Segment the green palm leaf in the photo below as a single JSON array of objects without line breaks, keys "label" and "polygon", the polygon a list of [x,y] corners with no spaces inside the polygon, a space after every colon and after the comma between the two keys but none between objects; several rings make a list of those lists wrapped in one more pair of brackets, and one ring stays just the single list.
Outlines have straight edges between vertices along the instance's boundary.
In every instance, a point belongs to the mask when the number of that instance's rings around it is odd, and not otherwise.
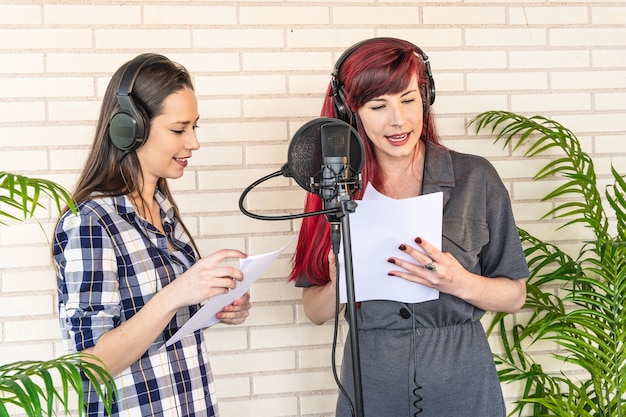
[{"label": "green palm leaf", "polygon": [[[58,211],[61,212],[64,204],[68,206],[70,210],[75,211],[75,206],[70,194],[65,188],[54,182],[49,180],[38,178],[33,178],[0,171],[0,203],[17,210],[20,211],[23,219],[31,218],[38,207],[42,207],[40,200],[42,193],[50,197],[54,202]],[[0,209],[0,217],[16,220],[21,220],[16,215]],[[0,224],[4,224],[1,220]]]},{"label": "green palm leaf", "polygon": [[[58,402],[67,414],[73,399],[77,397],[79,415],[84,415],[83,377],[92,382],[96,392],[104,402],[106,410],[110,415],[115,387],[112,379],[102,363],[94,356],[82,354],[70,354],[48,361],[21,361],[0,365],[0,417],[9,417],[6,403],[21,408],[28,417],[55,416],[55,404]],[[0,206],[12,211],[0,210],[0,218],[10,219],[18,221],[32,217],[38,207],[42,207],[40,200],[42,194],[50,197],[54,202],[60,214],[63,209],[62,205],[67,205],[69,209],[75,212],[76,208],[70,194],[61,186],[48,180],[23,176],[0,171]],[[55,387],[53,375],[58,375],[60,387]],[[99,381],[103,381],[102,386]]]},{"label": "green palm leaf", "polygon": [[[554,205],[543,217],[563,220],[559,229],[578,224],[593,232],[594,238],[581,243],[577,258],[572,258],[552,243],[547,243],[518,228],[530,270],[525,308],[530,313],[516,318],[512,327],[506,314],[496,314],[487,328],[489,332],[498,327],[505,350],[503,355],[494,355],[501,381],[506,382],[514,381],[523,382],[523,395],[510,414],[522,416],[563,416],[626,417],[626,261],[626,180],[612,167],[613,182],[603,193],[599,192],[593,161],[582,149],[574,133],[556,122],[541,116],[526,117],[509,112],[489,111],[478,115],[469,122],[478,131],[487,130],[496,136],[496,140],[515,151],[526,145],[525,157],[544,155],[552,158],[533,176],[534,180],[560,178],[564,180],[543,197],[543,201],[552,201]],[[534,358],[523,350],[523,346],[532,345],[541,341],[553,341],[559,348],[554,358],[586,371],[586,376],[573,377],[564,372],[557,375],[548,374]],[[611,217],[617,236],[609,234],[609,217],[605,211],[603,196],[614,213]]]},{"label": "green palm leaf", "polygon": [[[5,404],[11,404],[21,408],[28,417],[52,416],[56,414],[54,406],[57,400],[64,412],[69,413],[74,395],[77,394],[78,415],[84,415],[83,384],[83,378],[91,381],[96,388],[96,392],[104,402],[107,413],[111,413],[112,403],[116,390],[112,378],[101,361],[91,355],[76,353],[62,356],[56,359],[45,361],[21,361],[0,365],[0,417],[9,417]],[[61,387],[56,388],[52,377],[55,373],[59,376]]]}]

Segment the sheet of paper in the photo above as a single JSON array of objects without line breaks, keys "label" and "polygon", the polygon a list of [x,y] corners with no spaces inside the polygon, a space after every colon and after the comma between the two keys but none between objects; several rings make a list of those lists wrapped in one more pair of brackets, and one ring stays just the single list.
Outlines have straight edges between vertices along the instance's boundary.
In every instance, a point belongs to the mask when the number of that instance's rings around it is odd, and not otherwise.
[{"label": "sheet of paper", "polygon": [[244,275],[243,281],[238,283],[236,288],[226,294],[219,295],[211,298],[166,342],[165,347],[170,345],[199,329],[209,327],[220,322],[216,315],[218,312],[222,311],[224,307],[244,295],[265,271],[289,245],[296,238],[294,237],[286,244],[281,248],[273,252],[259,255],[251,255],[244,259],[240,260],[240,269]]},{"label": "sheet of paper", "polygon": [[[400,200],[392,199],[380,193],[368,183],[363,199],[359,201],[355,212],[349,215],[355,295],[355,301],[378,300],[390,300],[409,303],[417,303],[439,298],[439,292],[434,289],[396,277],[389,276],[388,271],[399,268],[387,262],[388,258],[392,256],[416,263],[414,259],[398,249],[399,245],[403,243],[415,246],[414,240],[417,236],[424,238],[441,250],[443,205],[443,192],[436,193]],[[347,301],[345,280],[343,241],[339,256],[340,270],[340,300],[343,304]]]}]

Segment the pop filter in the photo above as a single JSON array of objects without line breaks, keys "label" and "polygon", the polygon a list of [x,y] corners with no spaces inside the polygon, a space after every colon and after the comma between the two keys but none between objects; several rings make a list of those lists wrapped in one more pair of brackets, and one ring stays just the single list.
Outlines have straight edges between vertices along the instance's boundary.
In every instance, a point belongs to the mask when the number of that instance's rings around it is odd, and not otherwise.
[{"label": "pop filter", "polygon": [[288,157],[287,162],[281,169],[283,176],[293,178],[299,186],[311,193],[311,178],[315,176],[319,171],[324,162],[323,158],[321,136],[321,129],[323,125],[329,124],[336,124],[349,127],[351,132],[350,141],[350,151],[349,160],[352,171],[357,175],[361,172],[364,160],[364,156],[363,143],[356,129],[347,123],[339,119],[333,118],[319,118],[308,122],[299,129],[293,137],[288,150]]}]

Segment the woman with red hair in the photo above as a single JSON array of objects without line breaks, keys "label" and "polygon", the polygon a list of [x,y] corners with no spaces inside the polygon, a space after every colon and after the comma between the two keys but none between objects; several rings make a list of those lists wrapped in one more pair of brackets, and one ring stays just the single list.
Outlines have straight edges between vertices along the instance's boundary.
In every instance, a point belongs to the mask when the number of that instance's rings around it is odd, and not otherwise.
[{"label": "woman with red hair", "polygon": [[[380,280],[400,278],[439,290],[439,299],[414,304],[383,300],[364,301],[358,304],[356,316],[360,354],[364,412],[365,416],[503,417],[507,414],[492,355],[480,319],[486,311],[516,313],[523,305],[526,297],[525,280],[529,274],[513,216],[507,191],[493,166],[484,158],[452,151],[439,143],[430,109],[435,97],[435,88],[428,58],[421,49],[409,42],[393,38],[375,38],[353,45],[337,61],[321,116],[342,119],[356,128],[364,143],[363,183],[396,200],[438,192],[443,192],[442,251],[417,235],[413,243],[398,241],[398,247],[412,258],[412,262],[389,256],[389,276]],[[330,240],[329,223],[323,215],[303,219],[290,279],[303,289],[304,312],[313,323],[322,324],[336,315],[336,263]],[[351,347],[347,340],[343,357],[341,383],[348,393],[353,393]],[[350,402],[340,394],[336,416],[351,416]],[[308,194],[305,211],[321,210],[322,201],[317,195]],[[352,197],[358,200],[364,195],[362,189]]]}]

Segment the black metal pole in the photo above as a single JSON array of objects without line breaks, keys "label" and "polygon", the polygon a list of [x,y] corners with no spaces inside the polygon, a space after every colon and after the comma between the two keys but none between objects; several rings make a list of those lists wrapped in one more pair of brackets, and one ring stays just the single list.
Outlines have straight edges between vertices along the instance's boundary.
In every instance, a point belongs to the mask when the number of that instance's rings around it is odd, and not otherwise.
[{"label": "black metal pole", "polygon": [[351,347],[354,393],[355,413],[356,417],[363,417],[364,415],[361,373],[360,354],[356,313],[356,309],[352,255],[349,217],[349,213],[355,210],[357,203],[351,200],[343,200],[341,203],[343,216],[341,218],[341,226],[344,255],[344,261],[346,292],[346,297],[347,319],[349,326],[349,336]]}]

